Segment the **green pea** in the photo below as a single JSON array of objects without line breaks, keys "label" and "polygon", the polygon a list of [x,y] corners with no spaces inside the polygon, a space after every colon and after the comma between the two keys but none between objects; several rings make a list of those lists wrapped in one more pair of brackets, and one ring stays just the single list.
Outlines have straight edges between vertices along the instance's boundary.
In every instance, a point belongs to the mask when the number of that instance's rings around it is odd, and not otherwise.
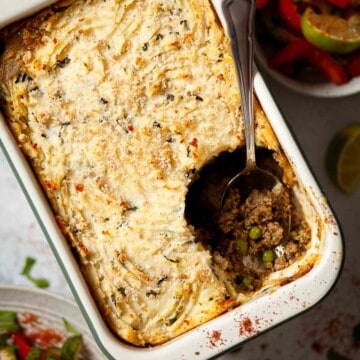
[{"label": "green pea", "polygon": [[273,250],[265,250],[262,255],[262,260],[264,263],[269,262],[273,262],[274,260],[274,256],[275,258]]},{"label": "green pea", "polygon": [[244,286],[248,286],[247,287],[251,285],[253,281],[253,279],[249,277],[245,277],[242,279],[242,283]]},{"label": "green pea", "polygon": [[252,226],[249,231],[249,237],[254,240],[255,240],[261,237],[262,233],[261,229],[258,226],[254,225],[256,226]]},{"label": "green pea", "polygon": [[247,251],[248,247],[248,244],[245,240],[240,238],[240,239],[237,240],[237,244],[239,251],[241,255],[245,255]]},{"label": "green pea", "polygon": [[297,232],[293,230],[293,231],[290,232],[290,237],[294,239],[295,238],[296,238],[298,234],[297,233]]}]

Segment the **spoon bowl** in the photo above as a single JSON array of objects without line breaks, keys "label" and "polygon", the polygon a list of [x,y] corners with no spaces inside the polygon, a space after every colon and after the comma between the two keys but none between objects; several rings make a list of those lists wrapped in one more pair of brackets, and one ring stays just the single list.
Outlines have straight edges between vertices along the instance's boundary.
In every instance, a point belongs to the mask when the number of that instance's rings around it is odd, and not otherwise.
[{"label": "spoon bowl", "polygon": [[[246,199],[252,191],[255,189],[261,192],[265,190],[269,190],[276,195],[278,195],[284,190],[284,186],[274,174],[269,171],[256,167],[250,169],[246,168],[241,172],[237,174],[228,182],[222,195],[221,204],[221,209],[228,210],[231,206],[231,202],[232,192],[235,191],[240,195],[240,199]],[[282,242],[286,240],[289,236],[291,225],[291,214],[287,216],[283,216],[276,219],[276,220],[281,226],[283,230],[282,238]],[[274,250],[276,254],[280,254],[284,252],[284,247],[281,242]]]},{"label": "spoon bowl", "polygon": [[226,200],[229,196],[229,194],[233,189],[237,189],[243,198],[247,197],[253,189],[262,190],[269,190],[276,191],[276,189],[280,189],[283,185],[276,176],[269,171],[262,169],[258,167],[250,168],[246,168],[242,171],[234,176],[227,184],[225,190],[222,195],[222,199],[221,203],[223,208],[225,206]]}]

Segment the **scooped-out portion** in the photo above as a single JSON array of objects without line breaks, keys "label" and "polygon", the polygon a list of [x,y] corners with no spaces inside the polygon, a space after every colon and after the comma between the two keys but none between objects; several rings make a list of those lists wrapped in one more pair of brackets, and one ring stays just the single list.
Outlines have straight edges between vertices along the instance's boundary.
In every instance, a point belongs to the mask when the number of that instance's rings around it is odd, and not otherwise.
[{"label": "scooped-out portion", "polygon": [[[228,280],[237,291],[243,293],[259,290],[271,273],[285,268],[304,255],[311,240],[311,231],[304,219],[300,208],[294,204],[295,198],[290,189],[284,186],[275,188],[271,190],[265,189],[259,190],[255,188],[248,193],[241,196],[239,190],[235,188],[231,190],[223,206],[216,209],[211,206],[211,188],[220,194],[225,182],[216,184],[213,179],[220,179],[221,175],[215,176],[216,172],[227,164],[231,164],[235,169],[239,154],[223,154],[211,163],[199,176],[198,181],[189,192],[188,201],[188,221],[194,222],[197,241],[201,242],[211,251],[214,261],[222,268]],[[261,162],[271,168],[275,172],[281,172],[271,157],[271,152],[262,149],[259,154]],[[201,218],[195,215],[194,211],[201,211],[196,206],[202,206],[206,216]]]}]

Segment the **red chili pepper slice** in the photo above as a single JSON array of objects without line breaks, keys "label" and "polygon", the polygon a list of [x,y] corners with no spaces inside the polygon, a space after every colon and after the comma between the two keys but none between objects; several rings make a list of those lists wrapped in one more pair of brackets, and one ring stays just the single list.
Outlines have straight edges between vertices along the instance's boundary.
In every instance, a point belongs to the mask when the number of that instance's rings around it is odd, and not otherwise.
[{"label": "red chili pepper slice", "polygon": [[31,346],[27,341],[24,335],[20,332],[16,332],[11,335],[11,339],[15,346],[16,344],[17,346],[17,353],[19,356],[20,360],[25,360],[31,349]]},{"label": "red chili pepper slice", "polygon": [[347,67],[348,72],[352,78],[353,77],[360,76],[360,53],[354,56],[350,62]]},{"label": "red chili pepper slice", "polygon": [[302,58],[304,52],[308,50],[308,42],[302,39],[298,40],[294,40],[281,49],[274,57],[269,60],[269,66],[274,69],[279,69],[288,64],[296,62]]},{"label": "red chili pepper slice", "polygon": [[261,9],[265,7],[269,1],[270,0],[256,0],[256,9],[260,10]]},{"label": "red chili pepper slice", "polygon": [[329,81],[339,85],[347,82],[348,78],[344,69],[342,66],[334,61],[329,54],[315,47],[304,39],[296,40],[290,43],[278,52],[269,62],[269,66],[274,69],[280,70],[284,66],[299,61],[307,62],[315,67],[323,73]]},{"label": "red chili pepper slice", "polygon": [[330,3],[342,9],[343,9],[348,6],[351,2],[353,0],[328,0]]},{"label": "red chili pepper slice", "polygon": [[307,53],[306,58],[312,65],[320,70],[330,82],[332,82],[338,85],[344,84],[348,82],[348,77],[346,74],[344,67],[339,64],[333,60],[329,54],[321,50],[314,47],[313,49]]},{"label": "red chili pepper slice", "polygon": [[301,34],[301,16],[298,10],[297,4],[291,0],[279,0],[279,9],[281,17],[291,30],[298,34]]}]

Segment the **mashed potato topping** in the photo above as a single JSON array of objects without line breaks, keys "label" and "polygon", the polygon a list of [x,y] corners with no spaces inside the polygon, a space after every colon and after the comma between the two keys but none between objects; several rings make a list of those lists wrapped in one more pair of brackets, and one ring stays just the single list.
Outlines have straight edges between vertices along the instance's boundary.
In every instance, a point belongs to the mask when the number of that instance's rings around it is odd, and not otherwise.
[{"label": "mashed potato topping", "polygon": [[[231,151],[244,144],[240,101],[229,44],[208,0],[79,0],[60,2],[29,19],[2,31],[3,49],[0,60],[1,108],[19,144],[31,163],[51,203],[59,225],[75,252],[85,277],[101,311],[113,330],[124,340],[136,345],[160,344],[218,315],[244,300],[242,295],[237,292],[200,242],[196,242],[193,228],[184,219],[185,198],[188,186],[199,169],[221,151]],[[257,143],[277,151],[280,159],[278,144],[261,110],[256,106]]]}]

